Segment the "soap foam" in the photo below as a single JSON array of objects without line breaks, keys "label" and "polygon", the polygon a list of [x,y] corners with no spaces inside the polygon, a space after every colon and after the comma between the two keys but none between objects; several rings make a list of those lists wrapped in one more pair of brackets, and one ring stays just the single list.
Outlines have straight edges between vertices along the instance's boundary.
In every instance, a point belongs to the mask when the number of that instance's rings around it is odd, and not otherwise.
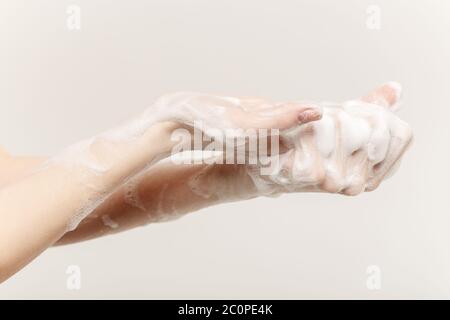
[{"label": "soap foam", "polygon": [[[333,191],[337,192],[361,185],[359,167],[346,168],[351,158],[359,152],[365,152],[371,166],[378,164],[387,169],[396,161],[391,157],[392,148],[402,148],[410,138],[411,132],[408,125],[399,119],[387,107],[357,100],[353,100],[342,103],[329,103],[313,104],[305,102],[299,104],[314,106],[316,112],[324,112],[321,120],[299,125],[295,128],[281,132],[281,139],[291,148],[287,153],[280,155],[275,167],[270,170],[268,175],[261,175],[260,165],[247,165],[247,171],[255,186],[258,195],[274,196],[284,192],[295,192],[304,190]],[[40,170],[45,170],[52,166],[64,166],[78,173],[76,177],[85,188],[86,195],[70,221],[67,229],[72,230],[87,216],[91,213],[113,193],[123,187],[125,202],[144,211],[147,210],[139,196],[139,175],[165,155],[149,160],[145,167],[124,176],[117,186],[106,190],[103,182],[114,167],[128,161],[127,156],[130,150],[135,150],[140,137],[156,123],[166,121],[177,121],[190,126],[196,126],[196,122],[203,123],[202,131],[236,129],[232,132],[243,132],[235,118],[237,111],[254,111],[261,117],[271,117],[290,108],[276,109],[280,104],[256,102],[251,103],[238,98],[189,92],[182,92],[163,96],[141,115],[121,126],[75,144],[49,160]],[[201,184],[206,171],[201,171],[187,182],[194,194],[205,199],[213,197],[225,201],[237,192],[229,190],[224,186],[215,188],[215,192]],[[157,212],[151,216],[160,220],[166,217],[179,217],[174,201],[166,193],[169,185],[165,185],[158,196]],[[114,229],[116,225],[108,216],[104,216],[103,223]],[[391,83],[397,99],[400,97],[401,86]],[[371,167],[370,178],[378,175]],[[260,103],[264,107],[254,109]],[[391,143],[394,136],[396,143]]]},{"label": "soap foam", "polygon": [[[258,176],[256,168],[249,170],[249,174],[258,190],[263,195],[271,195],[286,191],[313,190],[333,192],[343,192],[348,189],[350,194],[356,194],[364,190],[366,185],[366,166],[373,167],[377,164],[385,161],[389,152],[397,153],[390,140],[398,138],[402,141],[397,147],[403,147],[404,141],[409,141],[411,137],[411,130],[406,124],[395,116],[389,108],[361,101],[351,100],[341,104],[326,102],[320,104],[323,110],[322,119],[311,123],[301,125],[296,129],[283,133],[282,137],[292,149],[285,154],[280,156],[280,167],[274,169],[269,176]],[[310,134],[312,128],[315,144],[314,148],[304,141],[311,141]],[[377,174],[370,169],[372,177]],[[318,163],[321,168],[317,169]],[[347,167],[350,162],[351,166]]]},{"label": "soap foam", "polygon": [[120,225],[116,222],[111,219],[109,215],[102,215],[102,217],[101,218],[104,225],[107,226],[112,229],[116,229],[119,228]]}]

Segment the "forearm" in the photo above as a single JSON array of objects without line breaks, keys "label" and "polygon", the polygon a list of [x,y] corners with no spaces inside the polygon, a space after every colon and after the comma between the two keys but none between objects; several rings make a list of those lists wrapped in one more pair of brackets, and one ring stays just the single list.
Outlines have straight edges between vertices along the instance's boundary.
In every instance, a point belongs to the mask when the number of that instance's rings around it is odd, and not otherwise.
[{"label": "forearm", "polygon": [[242,165],[227,165],[189,164],[177,165],[170,163],[162,163],[153,167],[144,174],[134,186],[132,191],[129,187],[123,187],[115,193],[87,218],[81,222],[77,229],[64,235],[56,244],[67,244],[90,239],[127,230],[133,228],[162,220],[173,218],[214,205],[225,202],[251,198],[255,196],[251,191],[256,191],[249,176],[245,174],[246,167]]},{"label": "forearm", "polygon": [[[0,191],[0,281],[4,280],[17,271],[48,247],[63,236],[75,215],[80,214],[80,210],[88,210],[101,202],[128,179],[143,169],[149,163],[163,154],[169,153],[172,146],[168,135],[160,128],[156,126],[137,139],[133,144],[129,145],[123,150],[115,149],[113,153],[120,152],[120,161],[109,160],[111,148],[104,149],[105,145],[100,143],[92,146],[92,154],[97,159],[106,156],[109,167],[105,172],[93,174],[82,166],[72,164],[68,166],[63,162],[51,162],[42,168],[22,177],[16,172],[20,179],[13,181],[11,176],[3,180],[3,186]],[[41,160],[31,160],[29,164],[37,163]]]},{"label": "forearm", "polygon": [[[256,191],[250,178],[245,172],[246,168],[244,165],[230,165],[186,164],[178,165],[168,161],[158,164],[148,169],[137,179],[133,186],[134,190],[129,190],[132,183],[119,188],[72,231],[65,233],[56,243],[57,245],[73,243],[127,230],[133,228],[144,225],[174,214],[182,215],[226,201],[233,201],[241,198],[246,199],[252,197],[251,190]],[[40,166],[47,158],[29,157],[16,157],[10,159],[9,164],[0,167],[0,185],[13,182]],[[138,202],[130,200],[130,191],[134,192],[132,196],[138,198]],[[245,192],[240,192],[241,188],[245,188]]]}]

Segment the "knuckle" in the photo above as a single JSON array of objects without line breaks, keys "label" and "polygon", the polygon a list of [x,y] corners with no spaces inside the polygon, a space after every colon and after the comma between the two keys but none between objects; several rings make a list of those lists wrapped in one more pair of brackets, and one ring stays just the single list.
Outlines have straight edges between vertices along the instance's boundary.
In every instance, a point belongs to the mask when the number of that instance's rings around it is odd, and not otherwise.
[{"label": "knuckle", "polygon": [[367,184],[365,188],[366,193],[367,192],[371,192],[377,189],[379,186],[381,182],[381,181],[377,179],[378,180],[373,179],[375,180],[370,180]]},{"label": "knuckle", "polygon": [[365,182],[361,179],[359,179],[353,182],[347,187],[342,191],[342,194],[349,196],[355,196],[360,194],[364,191],[366,186]]},{"label": "knuckle", "polygon": [[335,179],[333,178],[327,177],[320,186],[322,190],[323,190],[329,193],[338,193],[343,189],[343,185],[340,181],[339,179]]}]

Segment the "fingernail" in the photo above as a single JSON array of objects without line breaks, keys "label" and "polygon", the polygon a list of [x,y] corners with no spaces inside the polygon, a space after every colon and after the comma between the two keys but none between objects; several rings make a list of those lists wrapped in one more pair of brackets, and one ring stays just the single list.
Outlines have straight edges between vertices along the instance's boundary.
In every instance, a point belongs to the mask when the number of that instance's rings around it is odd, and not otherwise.
[{"label": "fingernail", "polygon": [[320,118],[321,114],[318,110],[314,109],[312,109],[304,111],[298,115],[298,121],[302,123],[305,122],[318,119]]}]

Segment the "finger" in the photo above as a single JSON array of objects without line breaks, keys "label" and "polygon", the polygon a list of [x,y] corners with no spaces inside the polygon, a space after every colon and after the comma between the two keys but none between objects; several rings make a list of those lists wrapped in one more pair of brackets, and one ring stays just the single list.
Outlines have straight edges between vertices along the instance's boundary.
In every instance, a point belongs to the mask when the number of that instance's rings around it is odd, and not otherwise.
[{"label": "finger", "polygon": [[347,169],[346,176],[346,186],[341,193],[346,195],[353,196],[357,195],[364,191],[368,174],[369,162],[367,158],[367,154],[365,150],[361,149],[352,154],[349,158],[346,165]]},{"label": "finger", "polygon": [[398,119],[399,123],[394,131],[390,142],[389,147],[388,153],[385,159],[381,162],[373,167],[372,172],[372,178],[370,179],[366,188],[367,191],[371,191],[377,188],[378,186],[385,177],[396,163],[403,155],[412,141],[412,133],[411,129],[407,124]]},{"label": "finger", "polygon": [[320,189],[326,192],[331,193],[338,193],[345,187],[344,172],[345,155],[342,147],[343,142],[341,138],[342,126],[341,122],[337,120],[338,115],[334,114],[331,117],[332,122],[333,120],[334,134],[328,133],[330,140],[330,138],[334,139],[334,149],[333,147],[330,155],[329,155],[327,160],[328,164],[326,170],[326,176],[324,180],[320,185]]},{"label": "finger", "polygon": [[[385,175],[383,180],[386,180],[390,178],[396,173],[400,166],[402,161],[402,158],[400,157],[387,172]],[[408,147],[410,145],[409,143]],[[407,146],[406,150],[408,148]]]},{"label": "finger", "polygon": [[255,129],[275,129],[284,130],[303,124],[321,119],[322,115],[322,109],[318,106],[310,104],[284,103],[269,109],[264,109],[257,112],[247,112],[243,110],[235,109],[232,116],[235,123],[246,129],[252,128]]},{"label": "finger", "polygon": [[316,134],[315,129],[313,125],[307,125],[302,127],[299,133],[298,140],[294,142],[296,146],[295,149],[292,171],[292,177],[295,182],[304,186],[308,185],[315,186],[322,184],[325,179],[325,171],[320,153],[317,147]]},{"label": "finger", "polygon": [[391,109],[395,109],[401,97],[402,88],[400,84],[396,82],[389,82],[382,85],[374,90],[366,96],[362,98],[362,101],[375,104],[384,106]]},{"label": "finger", "polygon": [[270,100],[266,99],[251,97],[243,97],[241,98],[240,99],[240,104],[243,109],[247,111],[251,112],[263,109],[268,109],[273,108],[274,105]]}]

